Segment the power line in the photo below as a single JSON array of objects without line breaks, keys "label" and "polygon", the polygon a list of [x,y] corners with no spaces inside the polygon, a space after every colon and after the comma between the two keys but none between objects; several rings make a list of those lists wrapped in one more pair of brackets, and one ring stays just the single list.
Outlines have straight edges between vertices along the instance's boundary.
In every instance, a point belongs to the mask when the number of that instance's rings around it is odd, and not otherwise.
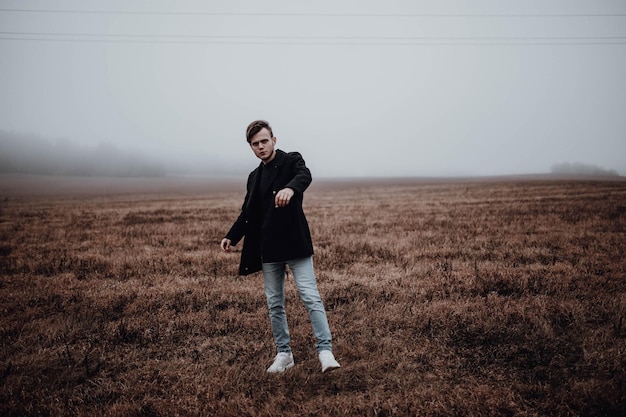
[{"label": "power line", "polygon": [[386,40],[380,39],[376,41],[364,39],[309,39],[305,40],[296,38],[276,37],[218,37],[206,39],[181,38],[163,39],[147,39],[141,36],[130,39],[117,38],[111,39],[80,38],[22,37],[8,36],[0,36],[0,40],[11,41],[69,42],[84,43],[141,44],[202,44],[225,45],[273,45],[324,46],[445,46],[482,45],[486,46],[531,45],[626,45],[626,37],[578,38],[574,37],[568,38],[451,38],[421,38]]},{"label": "power line", "polygon": [[[60,37],[65,38],[50,38],[50,40],[64,40],[68,37],[76,38],[80,37],[92,38],[97,37],[118,39],[127,37],[130,42],[134,39],[154,40],[157,42],[165,38],[176,39],[203,40],[243,40],[254,41],[258,40],[269,41],[357,41],[377,41],[382,42],[409,41],[606,41],[626,41],[626,36],[546,36],[542,37],[534,36],[500,36],[486,37],[464,36],[384,36],[280,36],[254,35],[207,35],[151,34],[114,34],[92,33],[45,32],[0,31],[0,35],[6,35]],[[28,40],[29,38],[11,38]]]},{"label": "power line", "polygon": [[470,13],[336,13],[326,12],[328,13],[313,12],[309,13],[287,12],[195,12],[173,11],[133,11],[111,10],[81,10],[59,9],[30,9],[0,8],[0,12],[63,14],[84,14],[149,15],[210,16],[274,17],[341,17],[364,18],[376,17],[405,18],[546,18],[568,18],[591,17],[626,17],[626,13],[513,13],[509,14],[479,13],[474,14]]}]

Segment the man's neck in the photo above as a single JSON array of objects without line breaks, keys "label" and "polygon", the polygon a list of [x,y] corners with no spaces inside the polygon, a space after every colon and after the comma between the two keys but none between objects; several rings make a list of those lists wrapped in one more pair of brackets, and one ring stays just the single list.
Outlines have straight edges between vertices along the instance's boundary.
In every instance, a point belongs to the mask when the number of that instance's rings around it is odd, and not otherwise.
[{"label": "man's neck", "polygon": [[276,155],[276,151],[275,149],[271,156],[266,159],[267,160],[262,160],[263,164],[266,165],[274,160]]}]

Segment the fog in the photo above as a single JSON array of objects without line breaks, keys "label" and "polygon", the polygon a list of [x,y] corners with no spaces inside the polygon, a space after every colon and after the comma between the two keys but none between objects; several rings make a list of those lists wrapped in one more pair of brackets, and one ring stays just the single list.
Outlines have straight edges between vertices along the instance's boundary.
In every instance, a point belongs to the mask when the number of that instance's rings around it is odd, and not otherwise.
[{"label": "fog", "polygon": [[591,166],[626,176],[626,4],[623,0],[433,1],[327,1],[309,2],[267,1],[106,1],[0,1],[0,171],[38,170],[66,175],[163,175],[171,172],[219,175],[244,175],[258,163],[244,139],[247,123],[260,117],[271,122],[281,150],[300,151],[316,177],[505,175],[547,173],[555,166]]}]

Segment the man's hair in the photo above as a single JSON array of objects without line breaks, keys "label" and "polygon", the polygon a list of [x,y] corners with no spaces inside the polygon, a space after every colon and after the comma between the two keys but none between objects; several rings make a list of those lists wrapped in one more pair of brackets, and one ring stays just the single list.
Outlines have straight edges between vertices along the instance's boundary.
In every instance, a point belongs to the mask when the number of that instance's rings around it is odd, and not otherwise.
[{"label": "man's hair", "polygon": [[260,131],[264,128],[268,130],[269,134],[273,137],[273,133],[271,128],[268,122],[264,120],[256,120],[249,124],[246,130],[246,138],[248,143],[250,143],[253,137]]}]

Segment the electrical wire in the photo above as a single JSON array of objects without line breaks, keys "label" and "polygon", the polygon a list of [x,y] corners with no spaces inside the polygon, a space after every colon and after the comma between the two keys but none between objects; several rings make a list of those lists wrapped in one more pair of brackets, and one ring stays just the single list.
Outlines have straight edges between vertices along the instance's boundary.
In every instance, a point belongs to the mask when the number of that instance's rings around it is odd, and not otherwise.
[{"label": "electrical wire", "polygon": [[216,16],[244,16],[248,17],[262,16],[285,17],[343,17],[366,18],[372,17],[413,18],[490,18],[568,18],[591,17],[626,17],[626,13],[525,13],[499,14],[487,13],[483,14],[447,13],[330,13],[313,12],[309,13],[285,12],[188,12],[166,11],[134,11],[112,10],[81,10],[59,9],[32,9],[0,8],[0,12],[33,13],[89,14],[147,15]]},{"label": "electrical wire", "polygon": [[291,45],[384,46],[439,45],[601,45],[626,44],[626,36],[557,36],[535,37],[508,36],[486,37],[446,37],[376,36],[268,36],[220,35],[183,35],[133,34],[108,34],[88,33],[0,31],[0,40],[28,41],[76,42],[119,43],[187,44]]},{"label": "electrical wire", "polygon": [[[297,45],[400,46],[423,45],[621,45],[626,43],[626,36],[557,36],[535,37],[531,36],[457,37],[366,36],[252,36],[230,35],[208,35],[106,34],[80,33],[0,31],[0,40],[13,41],[126,43],[183,44]],[[128,15],[186,16],[295,17],[343,17],[366,18],[528,18],[587,18],[626,17],[626,13],[512,14],[470,14],[454,13],[450,14],[380,13],[306,13],[284,12],[190,12],[156,11],[90,10],[0,8],[0,13],[89,14]]]}]

